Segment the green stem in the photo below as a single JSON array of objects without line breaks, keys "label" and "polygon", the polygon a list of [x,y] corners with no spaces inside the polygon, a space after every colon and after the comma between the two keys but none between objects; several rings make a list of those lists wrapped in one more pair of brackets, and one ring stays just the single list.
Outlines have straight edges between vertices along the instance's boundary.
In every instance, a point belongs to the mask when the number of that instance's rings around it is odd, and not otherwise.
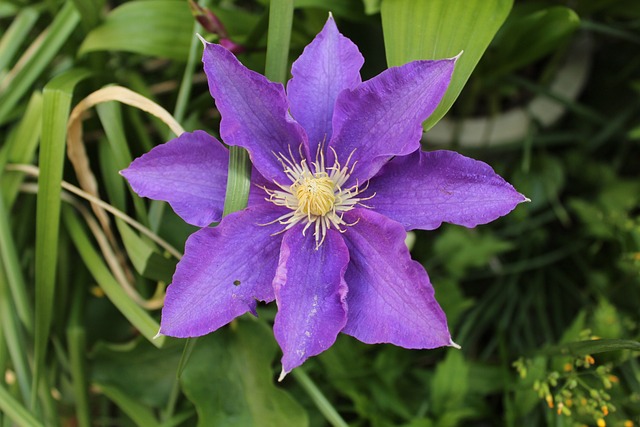
[{"label": "green stem", "polygon": [[[265,70],[265,76],[271,81],[284,83],[287,77],[288,57],[293,16],[293,0],[271,0]],[[247,204],[250,185],[251,165],[247,151],[240,147],[230,147],[229,168],[226,191],[224,210],[223,215],[225,216],[230,213],[243,209]]]},{"label": "green stem", "polygon": [[293,0],[272,0],[270,4],[268,33],[266,58],[265,75],[270,81],[285,83],[288,73],[288,58],[294,9]]},{"label": "green stem", "polygon": [[335,427],[348,427],[348,425],[342,418],[309,376],[300,367],[291,372],[292,375],[307,393],[320,411],[331,425]]}]

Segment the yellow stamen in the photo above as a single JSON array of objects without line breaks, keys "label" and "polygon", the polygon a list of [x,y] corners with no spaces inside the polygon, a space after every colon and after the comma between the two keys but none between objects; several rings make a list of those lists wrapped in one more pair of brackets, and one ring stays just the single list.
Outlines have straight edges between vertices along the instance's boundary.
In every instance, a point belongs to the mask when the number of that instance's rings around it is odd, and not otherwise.
[{"label": "yellow stamen", "polygon": [[[316,248],[320,247],[324,240],[329,229],[333,227],[337,231],[344,233],[347,227],[353,226],[358,220],[353,223],[347,223],[343,218],[345,213],[352,210],[358,205],[369,208],[361,202],[371,199],[375,194],[364,198],[358,196],[368,189],[368,180],[362,189],[357,182],[350,187],[344,187],[354,170],[356,162],[351,163],[353,151],[343,166],[338,162],[337,153],[333,151],[335,162],[330,168],[325,166],[324,147],[322,143],[318,148],[315,161],[308,165],[307,160],[297,161],[289,148],[289,158],[280,153],[276,155],[282,165],[284,173],[290,181],[289,185],[273,181],[277,189],[262,188],[268,195],[266,200],[276,205],[288,208],[290,212],[282,215],[271,223],[279,222],[286,227],[277,234],[288,230],[301,222],[305,225],[302,230],[303,235],[311,228],[316,241]],[[299,157],[303,157],[301,148]]]},{"label": "yellow stamen", "polygon": [[319,216],[323,216],[333,209],[335,200],[335,193],[334,195],[335,183],[324,173],[319,173],[320,176],[304,177],[302,180],[291,185],[291,193],[295,195],[298,201],[298,208],[310,218],[311,215]]}]

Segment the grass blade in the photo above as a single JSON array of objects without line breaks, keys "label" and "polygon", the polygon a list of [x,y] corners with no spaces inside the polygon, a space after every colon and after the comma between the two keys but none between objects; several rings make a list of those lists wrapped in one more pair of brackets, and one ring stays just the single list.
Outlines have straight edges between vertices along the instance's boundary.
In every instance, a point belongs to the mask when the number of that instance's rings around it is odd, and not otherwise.
[{"label": "grass blade", "polygon": [[14,69],[9,75],[4,78],[0,87],[0,123],[4,123],[24,94],[32,87],[34,82],[41,74],[66,41],[75,28],[79,21],[79,15],[71,2],[66,2],[51,24],[41,35],[41,45],[33,45],[23,56],[20,61],[24,61],[24,66],[19,69]]},{"label": "grass blade", "polygon": [[51,323],[54,299],[60,212],[60,198],[67,120],[69,114],[72,94],[76,84],[90,74],[86,70],[73,69],[53,79],[45,87],[43,93],[42,139],[39,157],[40,172],[39,189],[37,198],[35,274],[36,289],[35,300],[35,336],[34,359],[35,365],[33,390],[37,390],[41,374],[44,370],[44,361]]},{"label": "grass blade", "polygon": [[4,414],[5,414],[17,424],[22,427],[39,427],[44,426],[39,421],[11,395],[4,387],[0,386],[0,408]]},{"label": "grass blade", "polygon": [[161,348],[167,337],[161,336],[154,338],[159,330],[159,325],[149,314],[129,297],[111,273],[105,264],[102,255],[98,253],[89,239],[77,216],[70,208],[65,207],[63,217],[64,222],[74,244],[84,263],[109,299],[132,324],[136,328],[155,346]]}]

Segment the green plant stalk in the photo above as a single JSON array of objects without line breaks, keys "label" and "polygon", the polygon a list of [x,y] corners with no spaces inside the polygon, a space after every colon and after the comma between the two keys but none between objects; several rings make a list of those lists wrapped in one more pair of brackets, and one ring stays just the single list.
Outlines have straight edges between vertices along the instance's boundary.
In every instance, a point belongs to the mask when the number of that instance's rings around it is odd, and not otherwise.
[{"label": "green plant stalk", "polygon": [[76,417],[79,427],[91,427],[91,415],[88,396],[87,369],[85,357],[86,353],[86,332],[82,322],[82,318],[84,303],[83,298],[85,290],[83,286],[74,286],[74,292],[70,320],[66,332],[70,362],[70,368],[75,399],[76,413]]},{"label": "green plant stalk", "polygon": [[[198,47],[201,43],[195,35],[202,30],[202,26],[195,20],[193,30],[194,35],[192,39],[186,64],[177,97],[176,104],[174,111],[174,117],[179,123],[183,120],[185,115],[188,102],[193,84],[193,76],[195,67],[198,60],[197,54],[199,51]],[[198,2],[202,5],[203,1]]]},{"label": "green plant stalk", "polygon": [[291,374],[307,393],[317,407],[331,425],[335,427],[348,427],[348,425],[342,418],[316,385],[306,373],[305,371],[300,368],[292,370]]},{"label": "green plant stalk", "polygon": [[[286,79],[288,66],[288,57],[293,16],[293,0],[273,0],[270,5],[265,72],[265,76],[271,81],[284,83]],[[246,207],[250,186],[251,164],[246,150],[240,147],[230,147],[229,167],[223,216],[242,209]]]},{"label": "green plant stalk", "polygon": [[293,13],[294,7],[293,0],[272,0],[270,4],[269,17],[265,71],[265,76],[271,81],[276,82],[285,83],[288,73],[288,60],[293,18]]}]

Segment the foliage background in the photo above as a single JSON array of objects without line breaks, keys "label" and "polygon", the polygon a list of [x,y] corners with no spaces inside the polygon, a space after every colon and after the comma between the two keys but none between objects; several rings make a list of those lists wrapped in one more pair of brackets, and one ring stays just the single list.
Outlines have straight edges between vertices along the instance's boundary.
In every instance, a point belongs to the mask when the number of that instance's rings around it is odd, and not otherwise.
[{"label": "foliage background", "polygon": [[[0,387],[1,425],[126,426],[489,426],[640,425],[639,307],[640,303],[640,4],[633,0],[518,1],[322,0],[215,0],[198,2],[218,15],[233,42],[246,48],[239,56],[246,65],[279,81],[286,79],[290,63],[321,28],[330,9],[341,31],[356,42],[365,57],[364,78],[413,59],[449,57],[465,50],[443,108],[425,124],[424,148],[451,148],[487,162],[533,201],[494,223],[474,229],[447,226],[413,235],[412,256],[426,266],[461,350],[414,351],[386,345],[368,346],[341,335],[334,347],[294,371],[283,383],[275,383],[280,354],[269,327],[275,307],[260,307],[260,319],[244,318],[213,334],[190,342],[165,338],[155,339],[163,290],[170,278],[187,236],[193,231],[162,204],[135,198],[118,174],[133,158],[172,137],[164,119],[142,111],[166,109],[176,118],[172,129],[204,129],[216,136],[219,122],[200,64],[201,47],[193,33],[218,38],[196,21],[185,0],[0,0],[0,366],[5,374]],[[97,106],[77,109],[85,123],[67,128],[72,109],[93,92],[117,84],[134,92],[113,90],[94,95]],[[241,206],[246,164],[237,152],[230,201]],[[107,214],[71,185],[93,192],[120,216]],[[459,97],[440,124],[439,120],[462,89]],[[128,224],[120,211],[136,219]],[[151,232],[134,229],[135,222]]]}]

